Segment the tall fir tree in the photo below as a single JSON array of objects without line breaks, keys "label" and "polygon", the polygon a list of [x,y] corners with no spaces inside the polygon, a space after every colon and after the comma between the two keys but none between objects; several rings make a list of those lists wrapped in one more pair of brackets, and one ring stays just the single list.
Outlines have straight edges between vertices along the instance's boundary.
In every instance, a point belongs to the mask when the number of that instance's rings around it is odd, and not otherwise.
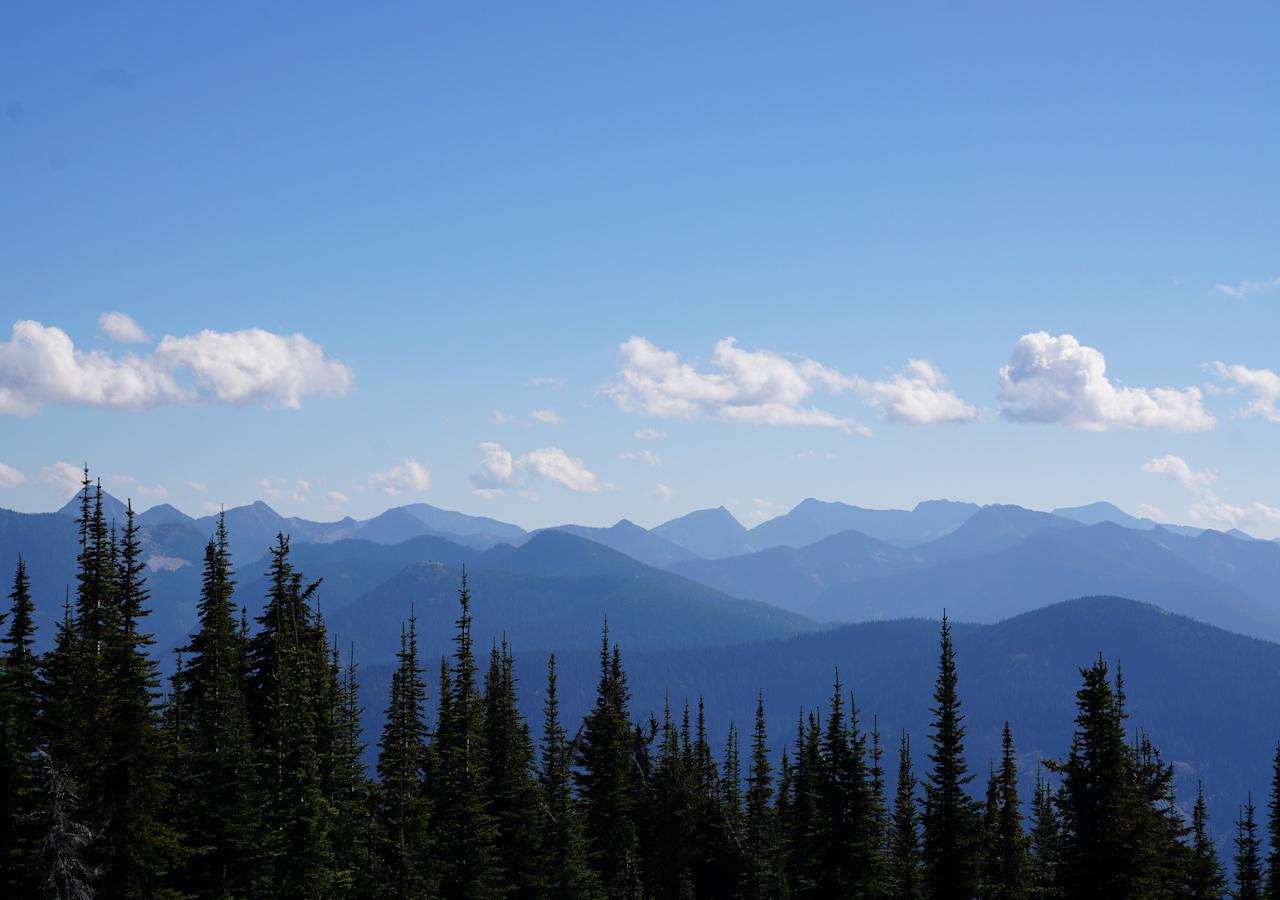
[{"label": "tall fir tree", "polygon": [[1262,897],[1263,881],[1262,863],[1260,856],[1260,846],[1255,818],[1255,808],[1250,795],[1241,811],[1236,823],[1234,866],[1234,890],[1232,895],[1235,900],[1258,900]]},{"label": "tall fir tree", "polygon": [[1195,802],[1192,810],[1191,856],[1186,879],[1186,892],[1188,897],[1197,900],[1219,900],[1226,896],[1226,877],[1218,856],[1217,850],[1208,828],[1208,814],[1202,784],[1198,782]]},{"label": "tall fir tree", "polygon": [[909,735],[904,731],[900,737],[897,786],[892,814],[891,833],[889,851],[889,874],[894,896],[903,900],[920,900],[924,897],[920,857],[919,814],[916,797],[917,780],[913,770]]},{"label": "tall fir tree", "polygon": [[487,812],[494,826],[495,860],[499,878],[509,897],[534,898],[544,895],[544,871],[541,866],[539,794],[536,779],[534,746],[529,728],[519,712],[513,658],[505,638],[500,647],[494,643],[483,696],[485,753],[484,792],[488,806]]},{"label": "tall fir tree", "polygon": [[639,853],[635,803],[636,795],[632,766],[632,735],[629,718],[629,692],[617,649],[610,646],[607,622],[602,632],[599,676],[594,707],[584,720],[579,745],[579,767],[575,775],[584,810],[586,834],[592,866],[609,900],[628,900],[638,895],[640,886]]},{"label": "tall fir tree", "polygon": [[1011,727],[1006,721],[1002,733],[1001,765],[993,781],[994,786],[995,810],[989,825],[988,853],[984,865],[984,882],[987,896],[995,900],[1023,900],[1027,891],[1027,842],[1023,834],[1017,786],[1017,767]]},{"label": "tall fir tree", "polygon": [[415,616],[411,616],[407,628],[403,624],[396,668],[392,675],[386,719],[379,744],[377,767],[379,782],[377,797],[378,869],[374,888],[380,896],[419,898],[434,894],[430,856],[429,808],[426,789],[427,726],[425,719],[426,690],[418,660]]},{"label": "tall fir tree", "polygon": [[1061,823],[1058,818],[1051,789],[1041,772],[1037,769],[1031,812],[1032,825],[1029,833],[1028,896],[1040,900],[1052,900],[1063,895],[1059,887],[1059,876],[1062,839]]},{"label": "tall fir tree", "polygon": [[19,555],[16,566],[8,613],[0,617],[0,626],[7,620],[8,628],[0,642],[7,646],[0,660],[0,811],[0,887],[13,896],[32,895],[38,891],[40,858],[39,833],[36,821],[41,800],[36,755],[39,748],[39,675],[37,658],[32,648],[35,640],[34,607],[25,562]]},{"label": "tall fir tree", "polygon": [[601,895],[597,878],[588,865],[586,842],[583,833],[581,813],[573,796],[571,783],[572,773],[571,747],[560,720],[556,660],[553,653],[548,660],[547,688],[544,703],[544,723],[541,746],[541,764],[539,779],[541,794],[542,824],[541,828],[545,894],[548,900],[595,900]]},{"label": "tall fir tree", "polygon": [[1267,858],[1266,897],[1270,900],[1280,900],[1280,743],[1277,743],[1273,761],[1268,810],[1267,830],[1269,847]]},{"label": "tall fir tree", "polygon": [[191,851],[179,883],[198,896],[220,897],[249,894],[259,865],[259,795],[246,702],[245,650],[232,599],[234,586],[225,516],[219,514],[214,533],[205,548],[196,632],[190,637],[175,677],[169,713],[170,745],[185,759],[183,775],[177,781],[179,822]]},{"label": "tall fir tree", "polygon": [[456,621],[455,646],[447,704],[443,704],[435,742],[439,768],[433,799],[433,829],[440,869],[440,894],[452,898],[481,898],[501,895],[504,890],[495,845],[495,827],[484,796],[486,764],[483,702],[477,683],[477,669],[473,646],[470,590],[464,569],[459,590],[459,616]]},{"label": "tall fir tree", "polygon": [[941,626],[939,668],[933,697],[930,759],[931,765],[925,785],[922,858],[926,889],[932,900],[968,900],[977,894],[981,841],[981,823],[976,803],[967,793],[967,786],[972,780],[964,754],[965,727],[957,691],[958,678],[949,621],[944,614]]},{"label": "tall fir tree", "polygon": [[744,852],[746,862],[743,895],[750,900],[763,900],[778,896],[783,884],[779,867],[776,811],[772,804],[774,792],[763,697],[761,692],[757,699],[752,737],[751,758],[747,779]]}]

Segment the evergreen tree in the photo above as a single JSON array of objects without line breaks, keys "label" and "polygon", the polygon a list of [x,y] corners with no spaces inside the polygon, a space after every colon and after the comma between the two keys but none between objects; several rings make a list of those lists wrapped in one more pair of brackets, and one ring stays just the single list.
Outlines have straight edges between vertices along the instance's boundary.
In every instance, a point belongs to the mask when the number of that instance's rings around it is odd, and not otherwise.
[{"label": "evergreen tree", "polygon": [[1208,816],[1202,785],[1198,781],[1196,799],[1192,814],[1192,852],[1187,874],[1187,895],[1198,900],[1218,900],[1226,896],[1226,878],[1213,841],[1208,830]]},{"label": "evergreen tree", "polygon": [[273,894],[296,893],[318,897],[331,891],[334,870],[329,830],[333,814],[324,794],[318,749],[318,713],[323,707],[323,698],[317,696],[318,669],[328,666],[327,641],[310,605],[320,584],[304,585],[302,573],[295,571],[289,559],[289,539],[281,533],[271,551],[267,603],[258,621],[260,629],[251,642],[248,704],[262,793],[262,828],[259,843],[264,856],[261,891]]},{"label": "evergreen tree", "polygon": [[1018,796],[1016,760],[1011,730],[1007,721],[1003,728],[1001,764],[998,774],[992,780],[995,805],[994,814],[990,818],[988,851],[984,866],[984,878],[987,896],[996,900],[1019,900],[1026,896],[1027,848],[1022,830]]},{"label": "evergreen tree", "polygon": [[184,651],[186,657],[174,677],[168,727],[171,748],[183,758],[182,775],[174,781],[179,791],[177,817],[191,852],[180,883],[189,891],[209,898],[249,894],[259,859],[258,794],[245,695],[245,652],[232,601],[234,586],[225,517],[220,514],[213,535],[205,549],[197,627]]},{"label": "evergreen tree", "polygon": [[967,900],[977,894],[981,825],[976,805],[965,789],[973,777],[968,771],[964,755],[965,728],[958,695],[956,666],[949,622],[944,614],[941,628],[939,670],[935,688],[929,759],[932,765],[925,786],[922,857],[925,883],[929,896],[937,900]]},{"label": "evergreen tree", "polygon": [[20,556],[17,562],[8,615],[0,616],[0,625],[8,619],[8,630],[0,641],[7,646],[0,663],[0,811],[0,886],[11,895],[35,894],[39,881],[39,834],[35,818],[41,802],[36,755],[39,744],[38,708],[40,688],[37,658],[32,650],[35,632],[33,620],[34,607],[24,560]]},{"label": "evergreen tree", "polygon": [[91,828],[82,822],[79,791],[64,766],[41,750],[39,754],[42,761],[42,787],[46,795],[43,847],[46,874],[43,885],[44,894],[63,900],[91,900],[96,896],[95,882],[100,872],[90,864],[88,859],[95,836]]},{"label": "evergreen tree", "polygon": [[493,645],[484,694],[485,772],[483,792],[488,801],[488,814],[494,825],[498,875],[510,896],[528,898],[542,896],[544,892],[541,848],[539,839],[540,801],[535,774],[535,754],[529,728],[518,711],[513,659],[505,639],[500,647]]},{"label": "evergreen tree", "polygon": [[1049,785],[1037,769],[1032,806],[1032,826],[1030,834],[1030,853],[1028,873],[1028,897],[1049,899],[1063,896],[1059,886],[1059,876],[1062,834]]},{"label": "evergreen tree", "polygon": [[602,633],[600,669],[595,705],[583,722],[576,779],[584,810],[586,834],[592,866],[609,900],[637,897],[640,877],[638,869],[639,846],[635,805],[636,794],[631,767],[632,734],[629,722],[629,692],[617,649],[610,646],[607,622]]},{"label": "evergreen tree", "polygon": [[168,796],[156,666],[147,649],[155,642],[139,626],[144,617],[149,614],[139,531],[130,501],[127,506],[114,588],[110,594],[117,607],[111,618],[114,630],[104,635],[103,667],[112,684],[112,707],[102,735],[105,739],[102,888],[109,894],[123,896],[155,896],[161,893],[167,872],[175,865],[179,852],[178,837],[162,816]]},{"label": "evergreen tree", "polygon": [[380,841],[380,893],[393,897],[422,897],[431,894],[430,872],[427,864],[429,848],[429,814],[425,783],[427,725],[424,720],[425,688],[417,656],[416,619],[411,616],[407,630],[403,625],[396,669],[393,673],[386,719],[379,745],[377,768],[379,779],[377,824]]},{"label": "evergreen tree", "polygon": [[917,782],[913,771],[909,735],[904,731],[900,738],[897,788],[893,810],[889,854],[889,873],[893,889],[893,895],[901,900],[920,900],[924,896],[920,867],[920,850],[919,817],[915,793]]},{"label": "evergreen tree", "polygon": [[572,795],[571,784],[571,749],[560,721],[555,655],[549,656],[547,690],[544,706],[545,715],[541,751],[541,768],[539,782],[542,798],[542,845],[544,864],[544,889],[547,900],[593,900],[600,896],[599,885],[587,862],[587,848],[583,834],[581,814]]},{"label": "evergreen tree", "polygon": [[745,869],[744,894],[750,900],[763,900],[777,896],[782,888],[778,870],[777,819],[771,804],[773,792],[763,694],[758,694],[752,738],[751,760],[747,779],[746,810],[744,840]]},{"label": "evergreen tree", "polygon": [[1270,900],[1280,900],[1280,742],[1276,748],[1273,764],[1271,785],[1268,806],[1268,823],[1267,827],[1269,847],[1267,858],[1266,897]]},{"label": "evergreen tree", "polygon": [[448,898],[480,898],[500,895],[503,890],[495,845],[495,828],[484,796],[486,764],[483,705],[476,683],[476,668],[471,631],[470,593],[464,570],[459,591],[460,615],[456,622],[455,647],[447,705],[443,703],[436,739],[439,769],[433,808],[433,828],[440,868],[440,893]]},{"label": "evergreen tree", "polygon": [[1234,873],[1235,889],[1232,895],[1236,900],[1260,900],[1262,893],[1263,874],[1261,867],[1259,842],[1255,819],[1255,808],[1250,795],[1236,822],[1237,833],[1235,840]]}]

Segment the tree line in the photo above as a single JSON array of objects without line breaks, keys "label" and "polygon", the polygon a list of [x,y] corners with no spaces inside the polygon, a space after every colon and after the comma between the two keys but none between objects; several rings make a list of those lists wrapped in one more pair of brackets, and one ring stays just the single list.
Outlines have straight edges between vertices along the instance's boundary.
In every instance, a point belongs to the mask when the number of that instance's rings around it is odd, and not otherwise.
[{"label": "tree line", "polygon": [[[1211,837],[1202,790],[1187,817],[1175,803],[1172,768],[1144,732],[1128,730],[1123,679],[1101,659],[1081,670],[1074,734],[1066,757],[1042,763],[1029,803],[1021,799],[1014,736],[1006,723],[1001,758],[987,775],[984,795],[967,761],[955,654],[946,618],[941,625],[938,671],[923,759],[903,732],[890,760],[874,718],[869,727],[837,674],[826,706],[802,712],[779,755],[766,728],[763,695],[748,734],[732,726],[716,754],[702,703],[634,717],[621,652],[603,629],[594,707],[574,728],[560,720],[555,655],[548,659],[543,720],[537,735],[518,710],[512,651],[505,641],[490,648],[483,678],[471,631],[471,596],[463,574],[452,656],[441,660],[434,692],[419,659],[415,619],[404,622],[373,774],[365,770],[355,662],[332,642],[316,602],[318,585],[293,568],[285,535],[272,548],[265,608],[252,624],[232,600],[235,583],[223,520],[205,548],[197,625],[165,686],[144,625],[148,602],[140,533],[130,505],[119,528],[105,520],[102,491],[85,473],[80,499],[78,573],[50,652],[36,655],[31,584],[19,558],[0,640],[1,891],[12,897],[730,898],[992,898],[1280,898],[1280,746],[1263,825],[1251,797],[1241,806],[1232,856],[1224,865]],[[890,797],[886,766],[897,772]]]}]

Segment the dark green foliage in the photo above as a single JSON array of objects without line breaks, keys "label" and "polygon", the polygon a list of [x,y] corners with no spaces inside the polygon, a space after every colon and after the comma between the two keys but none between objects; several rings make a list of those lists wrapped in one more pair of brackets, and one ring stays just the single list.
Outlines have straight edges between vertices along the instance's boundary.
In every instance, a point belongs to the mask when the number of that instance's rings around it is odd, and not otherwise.
[{"label": "dark green foliage", "polygon": [[1270,900],[1280,900],[1280,744],[1278,742],[1275,753],[1272,774],[1272,781],[1268,806],[1268,821],[1267,828],[1269,848],[1267,860],[1266,897]]},{"label": "dark green foliage", "polygon": [[1002,735],[1002,753],[1000,770],[992,776],[988,800],[986,856],[983,866],[984,896],[996,900],[1020,900],[1027,895],[1027,842],[1023,835],[1017,788],[1017,767],[1011,729],[1006,721]]},{"label": "dark green foliage", "polygon": [[595,875],[588,866],[587,849],[583,833],[581,813],[573,796],[571,786],[571,749],[560,721],[555,656],[549,657],[547,690],[544,704],[545,716],[541,748],[541,766],[539,785],[541,791],[543,874],[545,896],[550,900],[593,900],[601,895]]},{"label": "dark green foliage", "polygon": [[1260,856],[1260,847],[1255,819],[1255,807],[1250,796],[1242,808],[1236,823],[1234,866],[1235,891],[1231,894],[1237,900],[1259,900],[1262,896],[1263,877]]},{"label": "dark green foliage", "polygon": [[780,866],[777,823],[778,817],[772,803],[774,791],[762,693],[758,697],[752,740],[750,767],[747,778],[746,808],[744,838],[745,874],[743,882],[744,897],[760,900],[778,896],[785,882]]},{"label": "dark green foliage", "polygon": [[944,614],[941,628],[939,667],[935,688],[929,759],[932,764],[925,785],[922,859],[927,893],[936,900],[951,898],[967,900],[977,894],[981,841],[981,821],[975,801],[967,794],[967,786],[972,780],[964,755],[965,730],[957,689],[958,679],[949,622]]},{"label": "dark green foliage", "polygon": [[1226,896],[1226,878],[1215,847],[1208,830],[1208,817],[1202,785],[1198,783],[1196,798],[1192,814],[1192,832],[1191,857],[1188,865],[1186,889],[1188,897],[1200,900],[1217,900]]},{"label": "dark green foliage", "polygon": [[378,862],[376,888],[380,894],[392,897],[422,897],[430,893],[432,871],[427,866],[430,848],[429,813],[425,780],[427,764],[427,726],[424,718],[426,691],[417,657],[416,620],[411,617],[407,629],[402,625],[401,644],[397,667],[392,677],[387,717],[379,745],[376,825]]},{"label": "dark green foliage", "polygon": [[920,855],[919,815],[916,798],[917,781],[913,771],[909,735],[905,731],[900,738],[897,789],[892,815],[889,849],[889,877],[893,895],[901,900],[918,900],[923,897],[923,888]]},{"label": "dark green foliage", "polygon": [[0,661],[0,886],[5,894],[16,895],[35,893],[39,880],[40,835],[36,820],[41,798],[37,771],[39,689],[37,660],[31,648],[34,640],[33,605],[24,560],[18,557],[8,613],[0,616],[0,626],[8,619],[8,629],[0,642],[7,646]]}]

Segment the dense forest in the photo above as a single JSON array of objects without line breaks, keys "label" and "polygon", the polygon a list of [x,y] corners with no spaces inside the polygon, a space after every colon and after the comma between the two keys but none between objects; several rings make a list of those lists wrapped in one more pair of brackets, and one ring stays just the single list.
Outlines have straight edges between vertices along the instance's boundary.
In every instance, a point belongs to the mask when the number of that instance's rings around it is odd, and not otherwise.
[{"label": "dense forest", "polygon": [[944,618],[928,735],[882,735],[834,674],[828,701],[800,715],[791,736],[767,735],[763,694],[754,721],[713,740],[701,702],[669,704],[659,715],[632,711],[622,653],[603,628],[595,704],[580,724],[560,721],[554,655],[548,660],[543,721],[534,728],[518,712],[512,650],[503,642],[484,651],[473,646],[470,591],[462,577],[453,653],[429,676],[419,658],[415,620],[404,622],[373,774],[365,771],[355,662],[327,634],[317,587],[293,566],[284,534],[272,549],[265,609],[253,622],[235,605],[228,531],[221,523],[205,550],[198,622],[165,685],[145,625],[149,605],[139,532],[130,508],[121,524],[106,521],[101,491],[86,474],[80,496],[78,573],[50,652],[36,655],[32,587],[20,558],[0,626],[1,880],[6,897],[88,897],[1015,898],[1280,898],[1280,747],[1265,807],[1244,796],[1229,858],[1219,859],[1201,792],[1184,816],[1173,792],[1173,770],[1146,734],[1128,725],[1123,678],[1100,657],[1082,670],[1072,744],[1036,773],[1033,796],[1020,798],[1014,732],[1006,723],[1001,757],[982,780],[968,768],[957,661]]}]

